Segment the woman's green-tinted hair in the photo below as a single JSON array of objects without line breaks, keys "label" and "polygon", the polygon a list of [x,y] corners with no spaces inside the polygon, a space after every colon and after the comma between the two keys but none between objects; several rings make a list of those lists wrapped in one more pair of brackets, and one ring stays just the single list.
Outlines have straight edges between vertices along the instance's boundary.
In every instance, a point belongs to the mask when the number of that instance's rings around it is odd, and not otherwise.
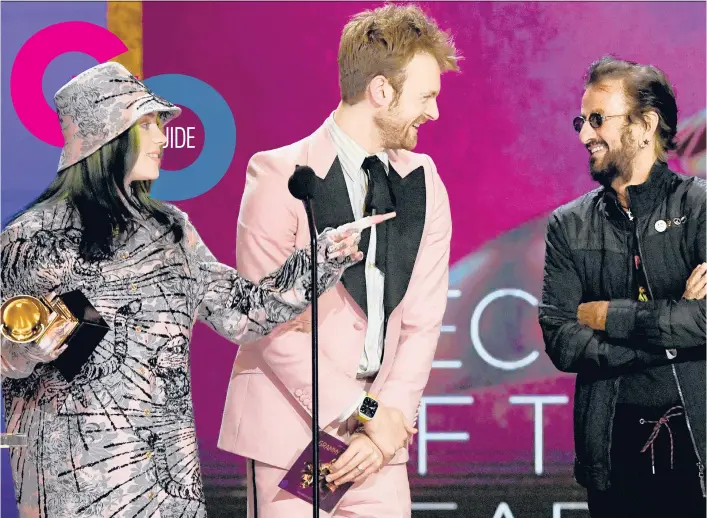
[{"label": "woman's green-tinted hair", "polygon": [[125,179],[135,165],[140,147],[138,122],[129,129],[81,161],[61,171],[55,179],[40,196],[12,218],[13,220],[29,209],[39,204],[51,204],[65,199],[71,208],[79,213],[82,230],[80,249],[81,256],[90,261],[112,257],[114,243],[128,232],[135,219],[129,208],[148,218],[152,217],[172,231],[176,243],[182,239],[183,230],[174,211],[164,204],[149,197],[152,181],[135,181],[130,184],[130,193],[125,190]]}]

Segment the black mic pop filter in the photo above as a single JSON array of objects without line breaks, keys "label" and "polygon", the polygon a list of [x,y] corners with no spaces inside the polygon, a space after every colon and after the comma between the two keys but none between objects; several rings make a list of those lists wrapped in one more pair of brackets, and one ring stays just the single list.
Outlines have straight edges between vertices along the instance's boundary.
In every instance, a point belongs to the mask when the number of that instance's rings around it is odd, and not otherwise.
[{"label": "black mic pop filter", "polygon": [[312,168],[308,166],[301,166],[297,165],[294,172],[288,181],[288,188],[293,197],[303,201],[311,199],[314,195],[315,183],[315,174]]}]

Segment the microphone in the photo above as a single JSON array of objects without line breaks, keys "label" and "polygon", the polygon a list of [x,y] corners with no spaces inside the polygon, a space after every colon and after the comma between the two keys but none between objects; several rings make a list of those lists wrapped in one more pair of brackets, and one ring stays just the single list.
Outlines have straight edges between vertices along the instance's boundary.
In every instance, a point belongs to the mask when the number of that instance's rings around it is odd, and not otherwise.
[{"label": "microphone", "polygon": [[312,206],[312,201],[316,187],[316,175],[311,167],[296,165],[294,172],[288,181],[288,188],[293,197],[303,202],[307,216],[310,235],[311,279],[311,287],[312,291],[311,298],[312,316],[311,320],[312,336],[312,438],[313,464],[313,518],[319,518],[319,478],[320,474],[319,463],[319,429],[318,424],[319,420],[318,375],[318,309],[317,286],[317,234]]},{"label": "microphone", "polygon": [[297,165],[294,172],[288,181],[288,188],[293,197],[300,200],[305,201],[311,200],[313,196],[315,187],[315,174],[312,168],[308,166],[301,166]]}]

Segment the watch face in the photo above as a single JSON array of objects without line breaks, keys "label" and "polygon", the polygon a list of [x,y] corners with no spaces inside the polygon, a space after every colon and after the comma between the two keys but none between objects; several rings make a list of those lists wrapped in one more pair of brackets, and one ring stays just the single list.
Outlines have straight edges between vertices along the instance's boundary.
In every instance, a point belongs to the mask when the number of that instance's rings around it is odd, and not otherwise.
[{"label": "watch face", "polygon": [[361,403],[360,412],[367,417],[372,419],[374,416],[378,407],[378,402],[373,399],[369,397],[365,397],[362,404]]}]

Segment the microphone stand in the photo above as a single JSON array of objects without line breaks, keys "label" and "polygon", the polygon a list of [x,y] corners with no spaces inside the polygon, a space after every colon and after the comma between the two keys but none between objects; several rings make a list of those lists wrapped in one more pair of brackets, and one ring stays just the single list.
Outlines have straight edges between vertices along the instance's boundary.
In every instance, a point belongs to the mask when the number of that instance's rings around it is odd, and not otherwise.
[{"label": "microphone stand", "polygon": [[319,518],[319,477],[320,473],[319,458],[319,419],[318,412],[319,408],[318,387],[318,322],[317,255],[317,233],[314,221],[311,199],[307,198],[304,203],[309,225],[310,237],[312,289],[311,307],[312,315],[311,321],[312,341],[312,434],[313,456],[313,518]]}]

